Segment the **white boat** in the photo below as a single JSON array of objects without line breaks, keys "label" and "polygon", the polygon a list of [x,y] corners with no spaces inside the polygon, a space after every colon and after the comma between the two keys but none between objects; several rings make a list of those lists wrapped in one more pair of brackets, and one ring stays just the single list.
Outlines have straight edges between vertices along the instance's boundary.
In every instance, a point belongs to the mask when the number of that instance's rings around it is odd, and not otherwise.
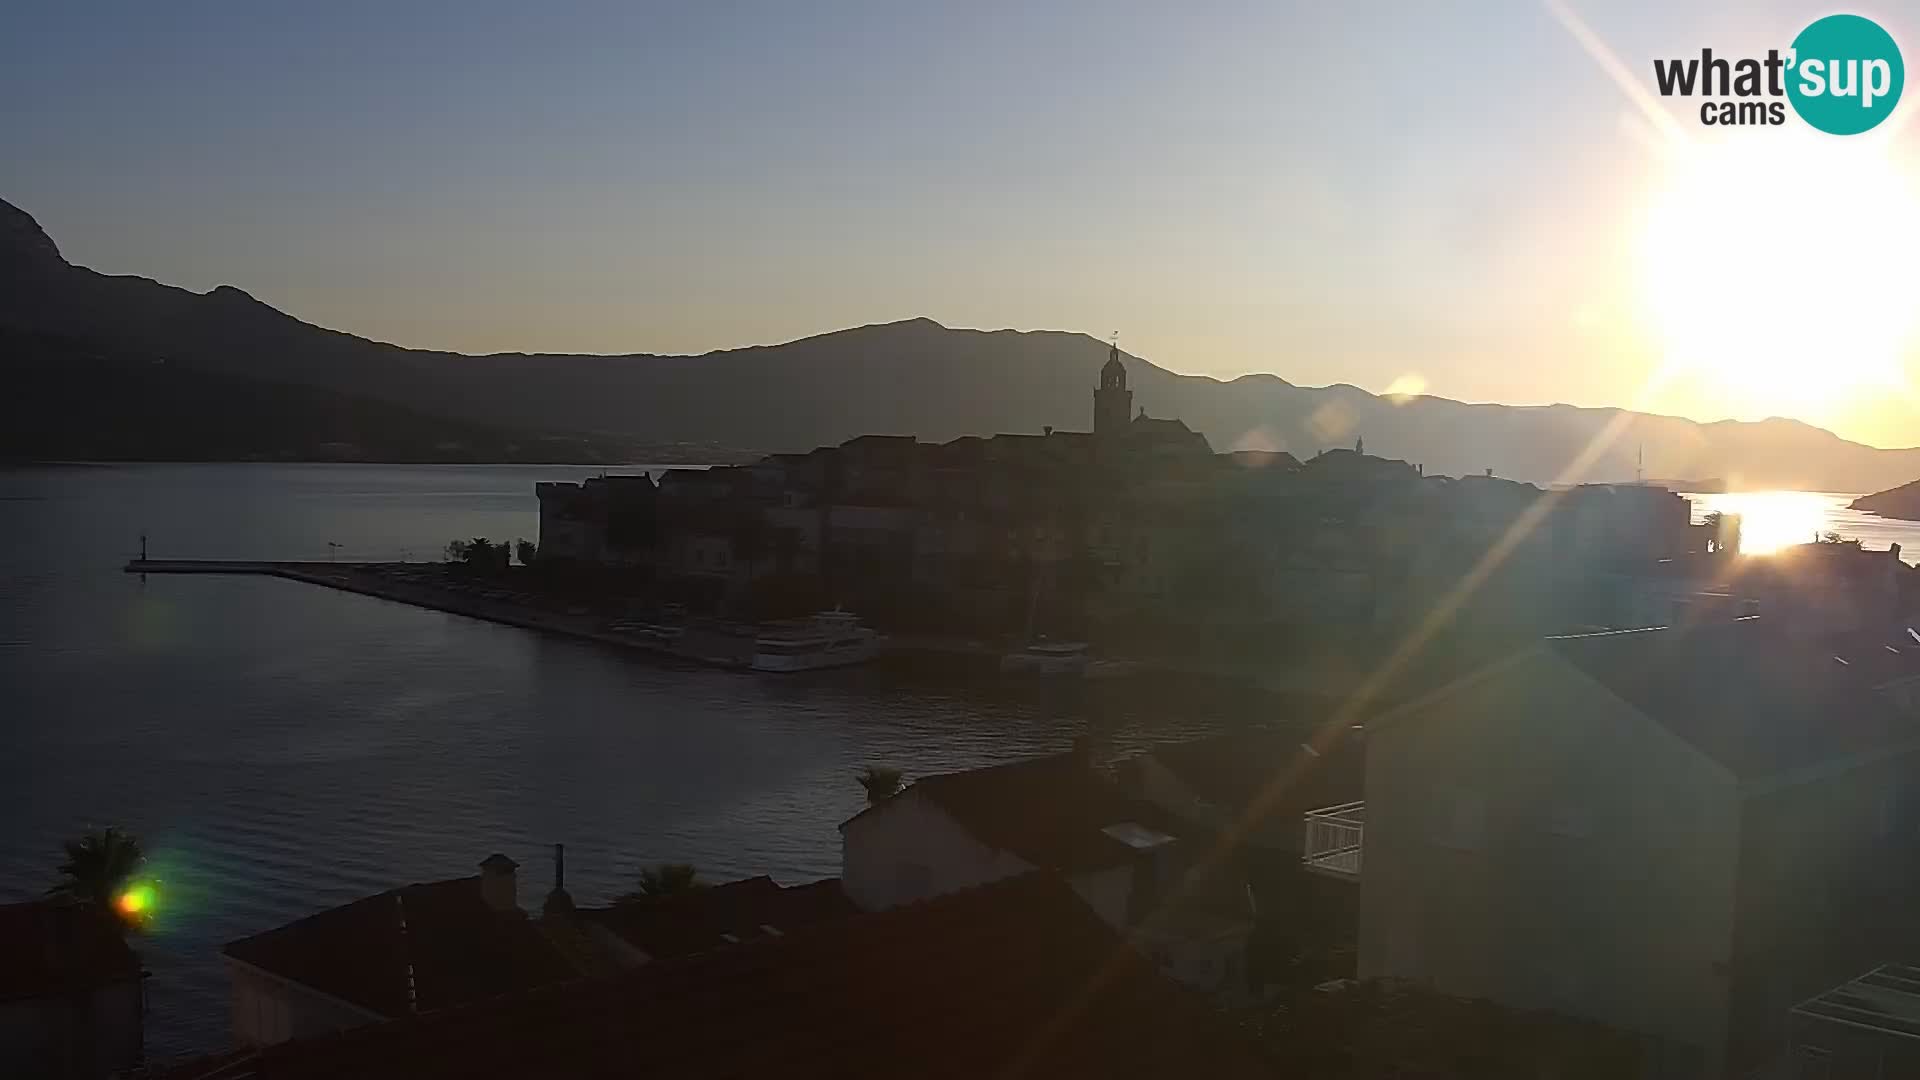
[{"label": "white boat", "polygon": [[751,666],[754,670],[769,672],[794,672],[857,664],[872,659],[878,652],[878,635],[871,629],[859,625],[857,614],[837,610],[815,613],[810,619],[771,624],[763,628],[755,640]]},{"label": "white boat", "polygon": [[1079,674],[1086,669],[1089,662],[1088,645],[1083,642],[1060,642],[1041,640],[1029,644],[1024,649],[1006,654],[1001,658],[1001,670],[1010,673],[1049,675]]}]

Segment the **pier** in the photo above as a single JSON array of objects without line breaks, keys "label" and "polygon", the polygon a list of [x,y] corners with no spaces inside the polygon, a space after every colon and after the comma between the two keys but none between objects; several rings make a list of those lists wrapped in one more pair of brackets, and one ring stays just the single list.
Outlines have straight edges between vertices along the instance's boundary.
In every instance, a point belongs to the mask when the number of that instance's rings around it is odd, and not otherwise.
[{"label": "pier", "polygon": [[123,569],[130,574],[211,575],[248,575],[281,578],[570,638],[670,660],[732,668],[744,668],[750,659],[751,638],[737,654],[722,649],[682,650],[639,636],[609,629],[605,615],[555,611],[398,576],[395,571],[421,571],[433,564],[171,559],[133,559]]},{"label": "pier", "polygon": [[[244,575],[275,577],[592,643],[669,662],[742,670],[750,668],[753,639],[751,628],[709,620],[691,620],[681,641],[669,646],[654,638],[616,628],[623,620],[581,609],[558,610],[521,599],[489,597],[488,592],[506,592],[482,577],[469,583],[443,578],[428,580],[441,564],[425,563],[176,559],[132,559],[123,568],[129,574]],[[1331,680],[1308,659],[1267,661],[1257,665],[1190,658],[1144,657],[1133,660],[1142,673],[1238,683],[1269,693],[1290,697],[1331,697],[1352,689],[1338,677]],[[905,662],[954,664],[981,671],[998,671],[998,658],[1009,647],[1007,643],[930,635],[900,635],[881,638],[881,657]]]}]

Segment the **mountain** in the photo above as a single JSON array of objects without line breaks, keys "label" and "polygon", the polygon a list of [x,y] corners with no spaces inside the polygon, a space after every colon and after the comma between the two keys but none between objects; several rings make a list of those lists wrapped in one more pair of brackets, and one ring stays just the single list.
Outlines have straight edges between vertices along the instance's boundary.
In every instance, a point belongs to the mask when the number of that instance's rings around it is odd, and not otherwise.
[{"label": "mountain", "polygon": [[482,424],[441,418],[389,403],[336,392],[198,370],[156,358],[0,326],[0,370],[4,370],[9,392],[0,399],[0,460],[241,460],[614,464],[654,458],[609,438],[525,435]]},{"label": "mountain", "polygon": [[[307,324],[228,285],[201,295],[142,278],[106,276],[68,263],[29,214],[0,201],[0,324],[153,357],[196,371],[328,390],[462,421],[541,432],[590,431],[662,443],[698,442],[767,450],[800,450],[865,433],[909,433],[937,441],[961,435],[1089,427],[1092,390],[1106,345],[1075,333],[957,330],[924,319],[847,329],[782,344],[717,351],[698,356],[537,354],[466,355],[406,349]],[[1597,439],[1608,438],[1581,478],[1630,480],[1643,454],[1646,475],[1725,477],[1732,488],[1782,487],[1842,491],[1876,490],[1920,474],[1920,449],[1881,451],[1793,420],[1704,423],[1610,409],[1465,403],[1436,397],[1390,400],[1350,386],[1298,387],[1270,374],[1227,380],[1181,375],[1129,356],[1134,402],[1156,416],[1180,416],[1221,449],[1261,445],[1305,455],[1364,437],[1370,453],[1424,463],[1434,473],[1495,473],[1538,483],[1554,480]]]}]

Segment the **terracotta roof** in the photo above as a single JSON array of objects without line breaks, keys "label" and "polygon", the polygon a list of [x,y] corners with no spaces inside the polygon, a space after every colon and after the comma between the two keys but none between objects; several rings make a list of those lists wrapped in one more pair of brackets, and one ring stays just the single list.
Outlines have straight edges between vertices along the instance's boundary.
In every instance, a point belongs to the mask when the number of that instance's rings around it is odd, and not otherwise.
[{"label": "terracotta roof", "polygon": [[575,977],[574,968],[523,913],[494,911],[483,900],[476,876],[390,890],[303,918],[287,925],[231,943],[224,950],[225,955],[389,1018],[438,1009]]},{"label": "terracotta roof", "polygon": [[1014,854],[1036,867],[1068,873],[1131,862],[1138,852],[1104,829],[1130,822],[1176,838],[1191,829],[1151,802],[1131,796],[1074,752],[967,771],[921,778],[896,798],[919,796],[930,800],[983,843]]},{"label": "terracotta roof", "polygon": [[111,919],[91,906],[52,900],[0,905],[0,996],[0,1001],[46,996],[143,976],[139,960]]},{"label": "terracotta roof", "polygon": [[1164,979],[1093,916],[1066,886],[1040,875],[1029,875],[919,904],[826,924],[745,947],[640,967],[615,978],[548,988],[464,1008],[266,1048],[237,1062],[228,1057],[172,1076],[253,1080],[520,1077],[831,1077],[849,1080],[943,1077],[1235,1078],[1274,1075],[1242,1038],[1190,992]]},{"label": "terracotta roof", "polygon": [[1836,759],[1874,753],[1920,741],[1920,719],[1875,690],[1898,671],[1920,676],[1920,641],[1856,637],[1804,638],[1749,616],[1732,622],[1548,638],[1547,648],[1738,777],[1760,778]]},{"label": "terracotta roof", "polygon": [[839,879],[829,879],[785,889],[764,875],[680,894],[643,899],[579,912],[580,918],[605,928],[655,960],[684,956],[753,939],[784,934],[813,924],[849,917],[858,912],[840,888]]}]

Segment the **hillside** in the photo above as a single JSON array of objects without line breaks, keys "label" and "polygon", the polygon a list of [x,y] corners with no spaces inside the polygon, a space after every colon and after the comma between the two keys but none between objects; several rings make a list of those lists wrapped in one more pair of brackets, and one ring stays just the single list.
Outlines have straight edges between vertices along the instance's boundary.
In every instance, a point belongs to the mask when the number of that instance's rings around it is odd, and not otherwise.
[{"label": "hillside", "polygon": [[1855,499],[1850,505],[1850,509],[1873,513],[1884,517],[1908,520],[1920,520],[1920,479]]},{"label": "hillside", "polygon": [[399,406],[338,393],[194,370],[185,366],[0,327],[0,368],[9,390],[0,400],[0,460],[225,460],[544,463],[618,463],[632,460],[628,448],[613,440],[566,437],[534,438],[471,422],[445,420]]},{"label": "hillside", "polygon": [[[957,435],[1089,426],[1091,390],[1107,346],[1080,333],[953,330],[924,319],[848,329],[781,344],[719,351],[699,356],[524,354],[474,356],[405,349],[306,324],[228,285],[201,295],[142,278],[105,276],[68,263],[29,215],[0,201],[0,323],[155,357],[198,371],[326,389],[467,422],[531,431],[595,431],[658,443],[700,442],[766,450],[799,450],[869,432],[909,433],[940,441]],[[1459,474],[1491,468],[1500,475],[1537,482],[1553,481],[1603,431],[1613,436],[1584,479],[1631,479],[1642,451],[1647,475],[1725,477],[1730,486],[1870,491],[1920,475],[1920,449],[1880,451],[1795,421],[1697,423],[1681,419],[1566,406],[1520,407],[1421,397],[1396,403],[1350,386],[1301,388],[1269,374],[1226,381],[1175,374],[1138,358],[1128,358],[1135,403],[1157,416],[1180,416],[1220,448],[1267,446],[1305,455],[1364,436],[1370,453],[1424,463],[1433,472]]]}]

